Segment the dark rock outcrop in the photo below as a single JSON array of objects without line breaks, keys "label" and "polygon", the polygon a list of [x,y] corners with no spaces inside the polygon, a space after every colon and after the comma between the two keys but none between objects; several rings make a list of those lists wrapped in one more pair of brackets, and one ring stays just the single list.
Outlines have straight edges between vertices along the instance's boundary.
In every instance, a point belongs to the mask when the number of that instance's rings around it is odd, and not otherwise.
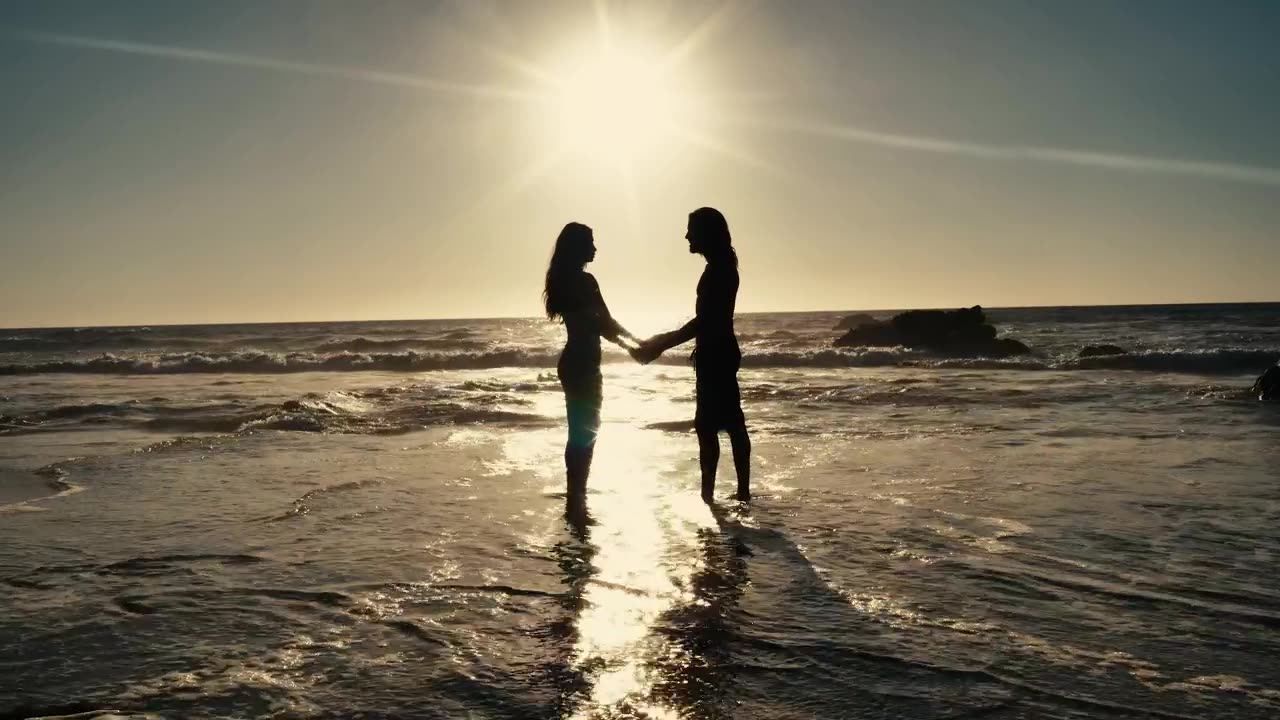
[{"label": "dark rock outcrop", "polygon": [[1031,354],[1032,352],[1031,348],[1021,341],[1011,338],[999,338],[994,340],[993,352],[984,352],[979,354],[997,357],[1007,357]]},{"label": "dark rock outcrop", "polygon": [[856,313],[844,317],[837,323],[834,329],[839,330],[846,330],[865,325],[876,323],[878,321],[873,317],[864,313]]},{"label": "dark rock outcrop", "polygon": [[1079,358],[1085,358],[1101,356],[1127,354],[1127,350],[1119,346],[1110,344],[1100,344],[1098,345],[1088,345],[1081,349],[1079,353]]},{"label": "dark rock outcrop", "polygon": [[1262,376],[1259,377],[1252,388],[1252,392],[1258,396],[1259,400],[1274,401],[1280,401],[1280,364],[1267,369]]},{"label": "dark rock outcrop", "polygon": [[1030,353],[1030,349],[1019,341],[1007,338],[997,339],[997,330],[987,322],[981,306],[950,311],[936,310],[915,310],[902,313],[887,321],[875,321],[853,327],[846,334],[835,341],[836,347],[877,346],[903,346],[954,355],[1002,358]]}]

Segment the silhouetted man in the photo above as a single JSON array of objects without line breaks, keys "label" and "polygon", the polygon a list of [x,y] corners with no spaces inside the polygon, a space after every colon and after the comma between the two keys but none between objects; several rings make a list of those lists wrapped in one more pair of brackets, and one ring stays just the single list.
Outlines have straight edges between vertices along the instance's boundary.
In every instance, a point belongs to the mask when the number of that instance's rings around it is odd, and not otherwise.
[{"label": "silhouetted man", "polygon": [[722,430],[729,433],[737,476],[737,498],[744,501],[750,499],[750,442],[742,409],[737,374],[742,358],[734,331],[733,318],[739,282],[738,263],[726,219],[719,211],[704,206],[689,215],[687,237],[690,252],[703,255],[707,264],[697,286],[696,316],[679,329],[650,338],[633,353],[641,362],[650,362],[667,350],[690,340],[695,340],[693,359],[696,381],[696,404],[695,427],[699,443],[703,501],[711,504],[720,450],[717,434]]}]

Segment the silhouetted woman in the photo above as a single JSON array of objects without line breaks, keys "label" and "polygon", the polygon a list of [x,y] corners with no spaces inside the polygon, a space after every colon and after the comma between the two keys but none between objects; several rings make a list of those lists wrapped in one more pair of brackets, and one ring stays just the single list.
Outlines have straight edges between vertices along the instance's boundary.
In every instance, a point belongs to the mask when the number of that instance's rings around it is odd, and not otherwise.
[{"label": "silhouetted woman", "polygon": [[726,431],[731,441],[737,477],[737,496],[741,501],[750,499],[750,442],[742,409],[737,374],[741,361],[733,320],[739,282],[738,261],[726,220],[718,210],[704,206],[689,215],[687,237],[690,252],[703,255],[707,264],[697,286],[696,317],[677,330],[657,336],[645,342],[636,354],[638,359],[650,361],[667,350],[690,340],[695,340],[693,359],[696,382],[696,403],[695,426],[699,444],[703,500],[711,503],[720,451],[717,433]]},{"label": "silhouetted woman", "polygon": [[579,223],[568,223],[559,234],[546,276],[543,297],[545,310],[549,319],[563,321],[568,334],[568,340],[559,358],[557,373],[565,394],[568,426],[568,439],[565,451],[568,496],[572,499],[581,496],[585,491],[600,421],[602,397],[601,337],[627,348],[624,339],[636,340],[610,314],[594,277],[584,269],[596,256],[592,229]]}]

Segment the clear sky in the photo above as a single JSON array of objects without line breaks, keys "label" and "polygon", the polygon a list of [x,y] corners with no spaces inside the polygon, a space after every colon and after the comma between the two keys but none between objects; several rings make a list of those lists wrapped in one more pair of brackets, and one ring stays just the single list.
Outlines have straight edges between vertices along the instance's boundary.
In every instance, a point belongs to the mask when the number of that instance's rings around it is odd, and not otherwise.
[{"label": "clear sky", "polygon": [[730,221],[742,263],[741,311],[819,309],[1280,300],[1280,252],[1280,2],[1060,1],[551,2],[121,1],[8,0],[0,15],[0,326],[174,323],[536,315],[545,264],[560,226],[573,219],[595,227],[600,256],[592,267],[616,316],[673,319],[690,312],[700,263],[682,241],[687,212],[704,204],[720,208]]}]

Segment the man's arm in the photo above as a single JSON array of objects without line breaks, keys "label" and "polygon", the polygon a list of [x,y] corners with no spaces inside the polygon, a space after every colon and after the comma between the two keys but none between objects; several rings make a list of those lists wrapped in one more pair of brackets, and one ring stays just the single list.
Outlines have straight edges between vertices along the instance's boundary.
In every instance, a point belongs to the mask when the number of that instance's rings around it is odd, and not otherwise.
[{"label": "man's arm", "polygon": [[698,290],[697,313],[695,317],[676,330],[655,336],[643,344],[651,357],[655,358],[667,350],[696,338],[701,331],[712,331],[723,321],[732,322],[732,310],[733,296],[736,291],[736,278],[732,287],[726,283],[720,273],[707,269],[700,280]]},{"label": "man's arm", "polygon": [[672,348],[694,339],[696,337],[699,323],[699,318],[695,316],[682,326],[676,330],[658,335],[651,339],[649,343],[655,353],[655,357]]}]

